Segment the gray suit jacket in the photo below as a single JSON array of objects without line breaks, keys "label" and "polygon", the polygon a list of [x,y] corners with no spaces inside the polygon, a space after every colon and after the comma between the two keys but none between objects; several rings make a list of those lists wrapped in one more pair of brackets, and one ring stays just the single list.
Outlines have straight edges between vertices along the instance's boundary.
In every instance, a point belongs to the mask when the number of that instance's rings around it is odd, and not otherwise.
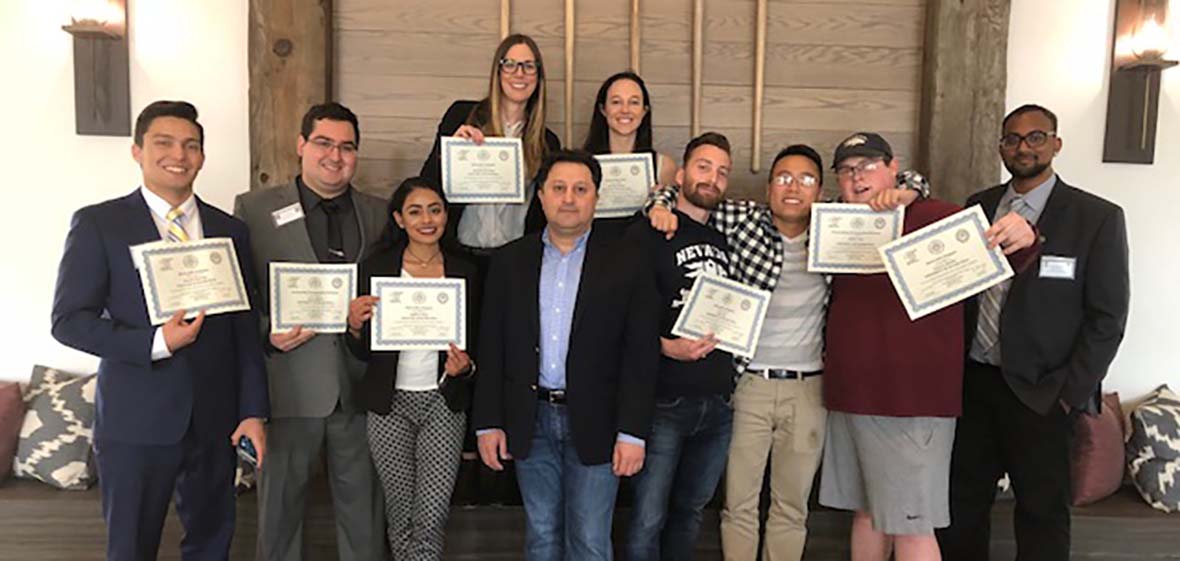
[{"label": "gray suit jacket", "polygon": [[[279,352],[268,345],[266,363],[268,375],[272,418],[299,417],[322,418],[332,413],[338,400],[345,412],[363,412],[353,401],[353,386],[363,376],[364,365],[348,353],[341,334],[320,334],[288,353]],[[259,303],[263,339],[268,340],[270,332],[269,312],[270,308],[269,262],[318,262],[303,218],[277,226],[271,213],[300,202],[297,187],[292,184],[240,194],[235,200],[234,215],[248,225],[259,290]],[[357,261],[366,258],[390,218],[385,215],[386,205],[383,200],[353,189],[353,199],[360,231],[362,249]]]}]

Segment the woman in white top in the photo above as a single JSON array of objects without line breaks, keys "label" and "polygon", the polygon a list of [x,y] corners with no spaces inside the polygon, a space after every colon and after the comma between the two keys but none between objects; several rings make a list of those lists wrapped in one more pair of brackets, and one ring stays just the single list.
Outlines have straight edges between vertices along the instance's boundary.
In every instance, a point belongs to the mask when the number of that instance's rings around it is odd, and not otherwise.
[{"label": "woman in white top", "polygon": [[357,397],[368,410],[368,436],[371,455],[384,491],[388,541],[395,560],[441,558],[449,503],[459,465],[475,365],[468,353],[452,344],[447,351],[371,351],[370,346],[370,324],[377,298],[368,295],[372,277],[459,278],[466,280],[466,347],[475,348],[479,289],[474,265],[439,245],[449,216],[440,186],[428,179],[418,177],[405,180],[394,193],[389,204],[390,223],[376,250],[359,266],[358,297],[350,303],[348,345],[353,354],[368,363]]}]

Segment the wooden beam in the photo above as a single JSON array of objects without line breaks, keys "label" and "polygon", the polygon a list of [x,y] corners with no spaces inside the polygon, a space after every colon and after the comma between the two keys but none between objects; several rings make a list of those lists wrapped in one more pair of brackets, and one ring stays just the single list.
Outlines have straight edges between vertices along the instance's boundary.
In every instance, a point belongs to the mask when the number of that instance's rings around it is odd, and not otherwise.
[{"label": "wooden beam", "polygon": [[332,80],[332,0],[250,0],[248,41],[250,86],[249,93],[251,172],[251,190],[289,183],[299,172],[299,163],[295,153],[295,144],[302,116],[311,105],[331,100]]},{"label": "wooden beam", "polygon": [[564,17],[564,26],[565,86],[564,90],[565,98],[564,113],[565,121],[563,145],[568,146],[573,146],[573,127],[574,123],[573,110],[575,67],[574,69],[575,59],[574,54],[576,29],[575,8],[575,0],[565,0]]},{"label": "wooden beam", "polygon": [[507,37],[510,33],[511,0],[500,0],[500,36],[501,40]]},{"label": "wooden beam", "polygon": [[765,72],[767,21],[768,15],[767,0],[757,0],[756,13],[754,88],[751,165],[751,172],[760,172],[761,158]]},{"label": "wooden beam", "polygon": [[997,146],[1002,119],[1005,113],[1007,41],[1011,0],[928,0],[927,9],[923,85],[919,129],[918,169],[930,179],[933,193],[940,198],[962,204],[970,194],[996,183],[1000,178],[1000,163]]},{"label": "wooden beam", "polygon": [[640,0],[631,0],[630,17],[630,69],[637,74],[640,74],[641,23],[640,4]]},{"label": "wooden beam", "polygon": [[692,25],[692,89],[691,112],[691,133],[694,138],[700,134],[701,123],[702,81],[703,42],[704,10],[704,0],[694,0],[693,4]]}]

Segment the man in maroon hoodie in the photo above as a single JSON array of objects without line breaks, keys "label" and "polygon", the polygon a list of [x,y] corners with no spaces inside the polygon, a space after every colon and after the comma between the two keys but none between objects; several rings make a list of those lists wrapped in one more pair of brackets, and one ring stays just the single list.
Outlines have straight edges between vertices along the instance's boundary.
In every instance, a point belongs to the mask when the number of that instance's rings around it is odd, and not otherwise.
[{"label": "man in maroon hoodie", "polygon": [[[833,276],[826,334],[824,399],[829,412],[820,495],[821,505],[855,511],[851,538],[852,558],[859,561],[886,561],[893,552],[898,561],[940,560],[934,529],[949,525],[948,484],[955,420],[961,411],[963,364],[963,304],[956,304],[911,322],[886,273],[864,275],[845,274]],[[856,133],[838,145],[833,160],[843,203],[870,203],[882,191],[895,188],[898,163],[889,144],[877,133]],[[1023,269],[1036,255],[1036,235],[1026,220],[1015,214],[1002,217],[987,232],[990,242],[1003,248],[1017,271]],[[962,210],[958,205],[932,198],[915,201],[905,209],[904,232],[909,233]]]}]

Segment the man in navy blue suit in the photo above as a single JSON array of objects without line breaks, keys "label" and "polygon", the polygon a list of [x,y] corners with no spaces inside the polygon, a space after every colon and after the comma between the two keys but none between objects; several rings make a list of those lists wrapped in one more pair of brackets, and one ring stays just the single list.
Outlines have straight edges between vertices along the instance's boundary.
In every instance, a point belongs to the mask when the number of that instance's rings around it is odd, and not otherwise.
[{"label": "man in navy blue suit", "polygon": [[94,445],[102,494],[102,511],[108,527],[107,561],[156,560],[163,523],[173,494],[184,532],[180,550],[184,561],[227,560],[235,523],[234,472],[236,443],[245,436],[255,445],[260,466],[265,453],[264,419],[269,415],[266,377],[254,310],[184,320],[183,310],[159,327],[152,327],[129,247],[148,242],[197,240],[209,237],[232,238],[249,292],[251,255],[246,225],[194,196],[192,184],[204,161],[202,130],[195,107],[186,102],[158,101],[145,108],[136,120],[132,155],[143,171],[143,186],[126,196],[83,208],[74,215],[59,269],[52,314],[52,334],[63,344],[100,357]]}]

